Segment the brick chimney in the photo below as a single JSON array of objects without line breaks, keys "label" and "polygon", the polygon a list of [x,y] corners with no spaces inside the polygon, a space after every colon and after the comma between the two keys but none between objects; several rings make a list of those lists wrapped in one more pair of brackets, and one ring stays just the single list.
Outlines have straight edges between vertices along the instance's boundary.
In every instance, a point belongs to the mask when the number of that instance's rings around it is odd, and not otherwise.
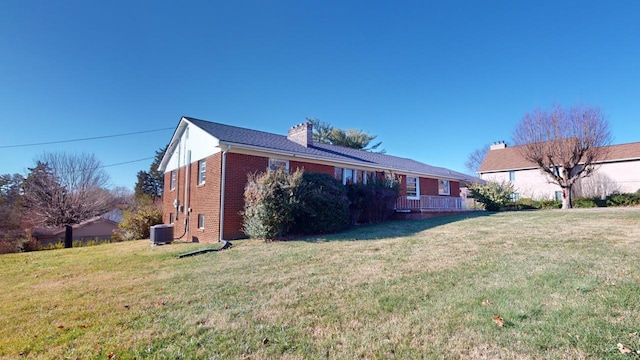
[{"label": "brick chimney", "polygon": [[292,127],[288,132],[287,139],[294,142],[306,147],[313,145],[313,126],[310,122],[305,122]]}]

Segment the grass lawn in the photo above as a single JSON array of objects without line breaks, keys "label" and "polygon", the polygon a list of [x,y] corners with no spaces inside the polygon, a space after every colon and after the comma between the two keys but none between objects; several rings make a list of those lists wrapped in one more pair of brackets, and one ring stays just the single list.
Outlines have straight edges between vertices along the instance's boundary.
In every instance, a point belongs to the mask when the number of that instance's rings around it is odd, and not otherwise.
[{"label": "grass lawn", "polygon": [[149,241],[127,242],[100,246],[0,256],[0,358],[85,359],[203,359],[329,358],[334,359],[378,358],[495,359],[611,359],[636,357],[619,353],[617,343],[640,351],[640,210],[580,210],[569,211],[544,211],[465,215],[418,221],[403,221],[360,227],[335,235],[284,242],[235,241],[232,249],[180,259],[176,255],[208,246],[199,243],[152,247]]}]

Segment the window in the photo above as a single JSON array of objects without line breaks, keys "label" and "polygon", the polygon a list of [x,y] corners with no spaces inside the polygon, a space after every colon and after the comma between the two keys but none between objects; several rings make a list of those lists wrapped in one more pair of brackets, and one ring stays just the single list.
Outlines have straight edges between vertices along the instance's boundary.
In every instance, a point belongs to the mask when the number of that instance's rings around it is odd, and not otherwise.
[{"label": "window", "polygon": [[175,223],[175,212],[174,214],[173,212],[169,214],[169,223],[171,224]]},{"label": "window", "polygon": [[344,169],[344,177],[343,184],[350,184],[354,183],[354,170],[352,169]]},{"label": "window", "polygon": [[375,172],[369,171],[364,173],[366,174],[365,178],[365,184],[372,182],[374,178]]},{"label": "window", "polygon": [[362,183],[364,182],[363,177],[364,179],[364,171],[359,170],[355,170],[356,176],[356,183]]},{"label": "window", "polygon": [[439,180],[438,183],[438,191],[439,195],[450,195],[450,184],[448,180]]},{"label": "window", "polygon": [[343,183],[343,168],[338,168],[336,167],[334,171],[334,177],[341,183]]},{"label": "window", "polygon": [[417,177],[413,177],[407,176],[406,178],[407,198],[419,199],[419,182]]},{"label": "window", "polygon": [[270,158],[269,161],[269,170],[272,171],[277,171],[278,169],[282,169],[288,172],[289,167],[289,163],[288,160],[278,159],[274,158]]},{"label": "window", "polygon": [[198,214],[198,228],[200,229],[204,229],[205,215],[203,214]]},{"label": "window", "polygon": [[170,190],[174,190],[175,189],[176,181],[176,173],[174,169],[170,174]]},{"label": "window", "polygon": [[512,193],[510,196],[510,200],[514,202],[518,200],[519,200],[519,193]]},{"label": "window", "polygon": [[206,160],[200,160],[198,163],[198,185],[201,185],[205,183],[206,177]]},{"label": "window", "polygon": [[555,191],[555,200],[557,201],[561,201],[563,200],[562,193],[563,195],[562,191]]},{"label": "window", "polygon": [[509,171],[509,180],[511,181],[515,181],[515,171]]}]

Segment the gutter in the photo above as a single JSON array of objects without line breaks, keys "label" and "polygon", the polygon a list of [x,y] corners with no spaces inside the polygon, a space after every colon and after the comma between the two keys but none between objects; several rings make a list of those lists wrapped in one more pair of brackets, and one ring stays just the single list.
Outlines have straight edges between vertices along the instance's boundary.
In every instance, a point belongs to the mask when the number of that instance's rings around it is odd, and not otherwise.
[{"label": "gutter", "polygon": [[222,152],[221,167],[222,167],[221,172],[221,187],[220,194],[221,198],[220,199],[220,213],[219,234],[219,241],[225,243],[223,239],[224,221],[225,199],[226,172],[226,155],[231,149],[231,145],[227,144],[226,149]]}]

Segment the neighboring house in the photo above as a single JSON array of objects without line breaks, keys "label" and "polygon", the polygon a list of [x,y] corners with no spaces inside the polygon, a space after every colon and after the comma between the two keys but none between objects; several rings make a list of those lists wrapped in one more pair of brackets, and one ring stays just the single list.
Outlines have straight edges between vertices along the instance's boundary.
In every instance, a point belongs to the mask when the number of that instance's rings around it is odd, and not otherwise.
[{"label": "neighboring house", "polygon": [[[118,227],[118,222],[114,221],[109,218],[115,216],[116,212],[109,212],[107,218],[103,216],[97,216],[86,220],[78,224],[73,225],[72,237],[73,241],[89,241],[97,239],[100,240],[110,240],[115,231]],[[36,228],[32,235],[41,245],[45,246],[61,242],[64,242],[65,234],[65,227],[57,227],[55,228]]]},{"label": "neighboring house", "polygon": [[[485,180],[504,181],[511,181],[515,188],[514,199],[523,198],[529,198],[537,200],[546,199],[552,199],[561,200],[562,194],[560,186],[550,182],[547,176],[541,173],[535,164],[526,160],[520,155],[518,147],[509,147],[503,142],[497,142],[492,145],[479,169],[479,177]],[[573,188],[573,195],[579,197],[602,197],[615,193],[632,193],[640,190],[640,142],[607,146],[606,157],[597,163],[596,169],[591,176],[579,180]]]},{"label": "neighboring house", "polygon": [[243,238],[241,213],[244,207],[244,190],[248,174],[284,168],[289,171],[302,170],[330,174],[344,183],[362,182],[385,173],[399,174],[401,195],[396,206],[398,210],[421,212],[461,211],[463,203],[459,195],[460,184],[474,179],[467,175],[439,167],[435,167],[409,159],[337,146],[312,142],[312,124],[304,123],[291,128],[286,136],[211,122],[182,116],[158,169],[165,173],[163,199],[163,220],[165,224],[174,224],[174,236],[192,241],[213,242],[218,240]]}]

